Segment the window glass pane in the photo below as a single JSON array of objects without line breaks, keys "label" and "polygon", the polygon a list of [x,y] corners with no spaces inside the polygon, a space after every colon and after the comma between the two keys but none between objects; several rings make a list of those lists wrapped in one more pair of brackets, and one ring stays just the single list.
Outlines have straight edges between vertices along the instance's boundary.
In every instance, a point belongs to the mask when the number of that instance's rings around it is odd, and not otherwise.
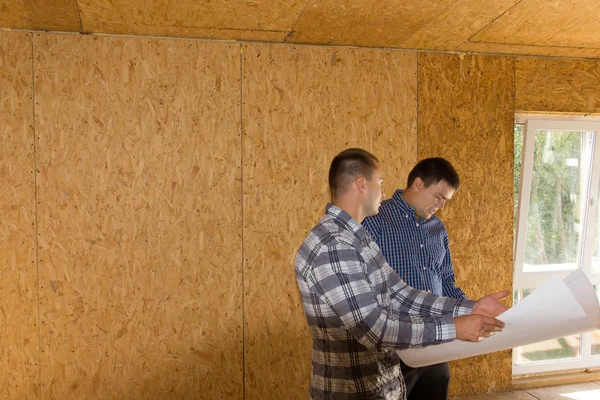
[{"label": "window glass pane", "polygon": [[577,269],[579,260],[589,181],[593,143],[593,134],[589,132],[546,130],[537,130],[535,136],[534,157],[529,209],[527,224],[527,234],[523,272],[541,272]]},{"label": "window glass pane", "polygon": [[592,274],[600,274],[600,207],[598,207],[596,211],[596,220],[594,230],[594,241],[592,253]]},{"label": "window glass pane", "polygon": [[[534,363],[554,361],[560,361],[581,358],[581,335],[575,335],[536,343],[525,346],[519,347],[515,349],[517,356],[516,365],[526,365]],[[526,289],[522,290],[518,290],[514,292],[514,304],[516,304],[521,300],[531,293],[535,289]]]},{"label": "window glass pane", "polygon": [[[592,332],[591,347],[592,345],[591,351],[591,355],[596,356],[600,355],[600,330],[599,330]],[[594,286],[597,295],[600,302],[600,286]]]}]

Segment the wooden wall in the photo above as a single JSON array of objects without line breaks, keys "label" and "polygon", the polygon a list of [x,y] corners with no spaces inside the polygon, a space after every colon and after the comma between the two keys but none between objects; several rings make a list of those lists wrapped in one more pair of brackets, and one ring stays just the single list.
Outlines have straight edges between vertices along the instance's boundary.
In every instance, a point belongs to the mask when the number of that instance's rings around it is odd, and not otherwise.
[{"label": "wooden wall", "polygon": [[0,33],[0,236],[0,372],[0,398],[39,398],[39,358],[38,295],[36,253],[36,226],[35,161],[33,103],[32,54],[31,33]]},{"label": "wooden wall", "polygon": [[244,45],[243,74],[244,183],[245,335],[245,375],[246,399],[303,399],[307,397],[312,343],[301,305],[293,268],[295,254],[306,235],[323,213],[325,203],[329,200],[327,175],[331,159],[346,147],[361,147],[378,154],[385,168],[387,191],[398,186],[416,160],[416,53],[388,52],[360,49],[338,49],[323,47]]},{"label": "wooden wall", "polygon": [[[380,156],[386,180],[383,187],[388,195],[403,185],[408,171],[417,159],[440,154],[452,160],[462,176],[461,188],[442,216],[449,228],[459,284],[473,297],[512,286],[512,139],[514,111],[598,110],[594,94],[597,63],[578,61],[302,46],[42,34],[0,32],[0,177],[3,189],[0,198],[0,265],[2,269],[0,359],[3,398],[97,398],[306,399],[310,366],[310,340],[294,279],[293,257],[304,236],[320,216],[328,199],[326,173],[332,156],[348,146],[361,146]],[[452,395],[504,390],[510,386],[511,367],[509,351],[453,363]],[[563,93],[577,92],[571,100],[538,106],[559,85]]]},{"label": "wooden wall", "polygon": [[35,77],[35,106],[38,176],[38,208],[42,393],[50,399],[111,398],[242,398],[242,276],[241,203],[239,45],[235,44],[36,34],[34,41]]},{"label": "wooden wall", "polygon": [[[452,255],[458,286],[464,290],[468,297],[476,299],[490,293],[512,288],[513,200],[514,59],[507,57],[421,53],[419,57],[419,139],[418,158],[441,156],[451,161],[461,176],[461,185],[452,200],[440,215],[448,228]],[[453,393],[460,394],[507,390],[511,386],[512,366],[511,351],[504,351],[451,363]]]},{"label": "wooden wall", "polygon": [[600,61],[582,60],[562,60],[531,58],[516,58],[516,109],[521,112],[578,113],[589,114],[600,113],[600,91],[598,87],[600,80]]}]

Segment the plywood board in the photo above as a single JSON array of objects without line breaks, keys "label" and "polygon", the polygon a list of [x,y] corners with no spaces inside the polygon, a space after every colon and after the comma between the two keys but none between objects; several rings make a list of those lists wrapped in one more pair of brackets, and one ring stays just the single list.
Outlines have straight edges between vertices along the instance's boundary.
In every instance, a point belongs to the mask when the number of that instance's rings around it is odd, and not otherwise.
[{"label": "plywood board", "polygon": [[414,32],[402,43],[402,47],[424,49],[455,50],[460,45],[512,7],[520,0],[495,0],[491,1],[471,0],[463,0],[455,2],[437,14],[425,25]]},{"label": "plywood board", "polygon": [[332,158],[343,149],[358,146],[373,152],[379,156],[385,177],[384,189],[389,193],[404,183],[407,174],[416,160],[416,53],[301,46],[269,45],[245,45],[243,64],[243,174],[244,190],[245,400],[305,399],[308,395],[310,368],[311,342],[295,279],[294,262],[295,254],[307,233],[321,217],[329,197],[327,175]]},{"label": "plywood board", "polygon": [[35,162],[33,119],[33,90],[31,33],[0,32],[0,252],[0,300],[0,397],[4,399],[39,398],[39,349],[38,304],[36,250],[36,215],[34,174]]},{"label": "plywood board", "polygon": [[[513,198],[514,60],[509,57],[498,57],[419,53],[418,124],[418,159],[441,156],[452,162],[461,177],[461,186],[440,216],[447,226],[451,243],[451,251],[458,284],[470,298],[477,299],[489,293],[512,288]],[[504,351],[452,363],[452,394],[461,395],[505,390],[511,386],[511,351]]]},{"label": "plywood board", "polygon": [[262,0],[242,2],[227,0],[216,2],[205,1],[99,0],[0,0],[0,28],[191,38],[319,44],[328,44],[411,49],[427,49],[489,53],[600,58],[600,29],[596,21],[600,6],[596,0],[571,0],[559,2],[549,2],[541,0],[441,0],[412,0],[400,2],[389,0],[360,0],[349,3],[341,0],[286,0],[268,1]]},{"label": "plywood board", "polygon": [[516,109],[525,112],[559,112],[582,113],[600,113],[600,92],[598,88],[600,81],[600,61],[568,60],[557,60],[537,58],[516,58]]},{"label": "plywood board", "polygon": [[240,116],[239,45],[214,43],[42,34],[34,37],[36,117],[38,144],[38,183],[42,381],[45,399],[105,398],[167,399],[242,399],[242,312]]},{"label": "plywood board", "polygon": [[379,1],[364,0],[349,2],[342,0],[315,0],[310,1],[292,28],[292,33],[286,42],[293,43],[313,43],[367,46],[399,47],[412,34],[433,20],[436,15],[445,11],[455,1],[447,0],[414,0],[398,2],[389,0]]},{"label": "plywood board", "polygon": [[83,30],[91,32],[118,33],[167,36],[251,40],[275,40],[282,41],[289,28],[304,7],[305,1],[298,0],[288,1],[284,0],[268,1],[263,0],[244,2],[229,0],[216,2],[187,0],[183,1],[166,0],[159,3],[151,0],[121,0],[111,1],[79,0]]},{"label": "plywood board", "polygon": [[77,0],[0,0],[0,27],[16,29],[25,29],[55,31],[79,31],[81,27],[77,5]]},{"label": "plywood board", "polygon": [[567,0],[559,1],[531,0],[524,0],[478,33],[472,37],[472,41],[479,42],[514,44],[523,44],[541,46],[579,47],[600,49],[600,27],[597,22],[600,11],[600,3],[595,0]]}]

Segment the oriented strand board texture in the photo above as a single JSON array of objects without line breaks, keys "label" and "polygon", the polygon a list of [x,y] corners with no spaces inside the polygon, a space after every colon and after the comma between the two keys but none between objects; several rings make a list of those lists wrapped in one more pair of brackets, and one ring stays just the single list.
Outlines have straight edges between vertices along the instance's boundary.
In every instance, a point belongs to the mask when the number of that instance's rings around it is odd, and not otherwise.
[{"label": "oriented strand board texture", "polygon": [[40,306],[42,353],[42,390],[46,399],[160,399],[242,399],[241,151],[239,103],[240,45],[231,44],[43,34],[34,38],[36,119],[38,171]]},{"label": "oriented strand board texture", "polygon": [[426,25],[419,27],[412,35],[402,42],[402,47],[426,49],[453,50],[462,43],[466,41],[476,32],[482,29],[500,15],[516,4],[520,0],[496,0],[492,1],[470,0],[462,0],[454,2],[430,19]]},{"label": "oriented strand board texture", "polygon": [[596,61],[568,60],[559,60],[532,58],[516,58],[516,110],[530,112],[559,112],[582,113],[600,113],[600,62]]},{"label": "oriented strand board texture", "polygon": [[4,27],[16,29],[49,30],[47,31],[81,31],[81,26],[77,4],[77,0],[0,0],[0,27]]},{"label": "oriented strand board texture", "polygon": [[342,0],[316,0],[310,1],[293,27],[291,36],[286,42],[299,43],[312,43],[335,44],[366,46],[379,46],[400,47],[401,43],[439,14],[451,6],[454,1],[450,0],[412,0],[399,2],[390,0],[378,1],[364,0],[349,2]]},{"label": "oriented strand board texture", "polygon": [[412,0],[399,2],[387,0],[382,1],[362,0],[349,3],[342,0],[316,0],[308,3],[297,22],[293,25],[291,36],[285,41],[291,43],[315,43],[406,48],[418,48],[452,50],[511,8],[519,0],[478,1],[480,0],[452,1]]},{"label": "oriented strand board texture", "polygon": [[386,179],[385,190],[389,193],[402,184],[406,175],[416,160],[416,53],[283,45],[248,45],[244,47],[243,70],[243,172],[244,192],[245,400],[307,399],[308,393],[311,350],[312,346],[295,279],[294,260],[296,252],[308,232],[322,215],[325,204],[329,200],[327,174],[332,157],[345,148],[358,146],[374,152],[380,158]]},{"label": "oriented strand board texture", "polygon": [[350,45],[412,49],[432,49],[437,50],[586,58],[600,58],[600,28],[596,22],[600,9],[600,4],[595,0],[567,0],[550,2],[542,0],[413,0],[398,1],[388,0],[356,0],[352,2],[340,0],[257,0],[247,1],[225,0],[217,1],[173,0],[0,0],[0,28],[79,32],[208,39]]},{"label": "oriented strand board texture", "polygon": [[121,0],[111,1],[79,0],[83,30],[91,32],[119,33],[149,35],[249,40],[283,41],[288,29],[296,19],[304,6],[306,1],[296,0],[289,1],[283,0],[269,1],[263,0],[243,2],[236,0],[217,1],[169,0],[158,2],[151,0]]},{"label": "oriented strand board texture", "polygon": [[502,43],[511,44],[525,44],[541,46],[600,48],[600,27],[597,21],[600,14],[600,3],[596,0],[564,0],[558,1],[536,0],[523,0],[508,12],[504,14],[482,30],[473,36],[472,40],[478,42]]},{"label": "oriented strand board texture", "polygon": [[31,34],[8,32],[0,32],[0,230],[0,346],[0,399],[39,399],[39,347],[36,245],[36,219],[34,173],[34,143],[32,95],[33,91]]},{"label": "oriented strand board texture", "polygon": [[[419,53],[418,124],[418,159],[436,156],[445,157],[453,163],[462,178],[460,188],[441,216],[447,226],[451,242],[451,249],[458,283],[469,297],[477,299],[492,292],[512,288],[513,202],[513,186],[514,58],[504,57]],[[505,351],[452,363],[452,395],[461,395],[506,390],[511,384],[511,351]]]}]

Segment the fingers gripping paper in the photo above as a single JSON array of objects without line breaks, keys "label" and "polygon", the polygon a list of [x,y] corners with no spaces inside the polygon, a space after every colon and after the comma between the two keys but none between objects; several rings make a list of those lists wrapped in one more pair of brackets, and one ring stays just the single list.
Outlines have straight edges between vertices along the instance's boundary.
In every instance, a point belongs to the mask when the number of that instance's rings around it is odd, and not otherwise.
[{"label": "fingers gripping paper", "polygon": [[420,367],[507,349],[579,333],[600,329],[600,306],[593,287],[583,272],[578,270],[572,273],[563,280],[556,278],[550,280],[519,303],[496,318],[506,323],[503,331],[477,343],[456,341],[426,348],[401,350],[397,352],[401,359],[410,367]]}]

